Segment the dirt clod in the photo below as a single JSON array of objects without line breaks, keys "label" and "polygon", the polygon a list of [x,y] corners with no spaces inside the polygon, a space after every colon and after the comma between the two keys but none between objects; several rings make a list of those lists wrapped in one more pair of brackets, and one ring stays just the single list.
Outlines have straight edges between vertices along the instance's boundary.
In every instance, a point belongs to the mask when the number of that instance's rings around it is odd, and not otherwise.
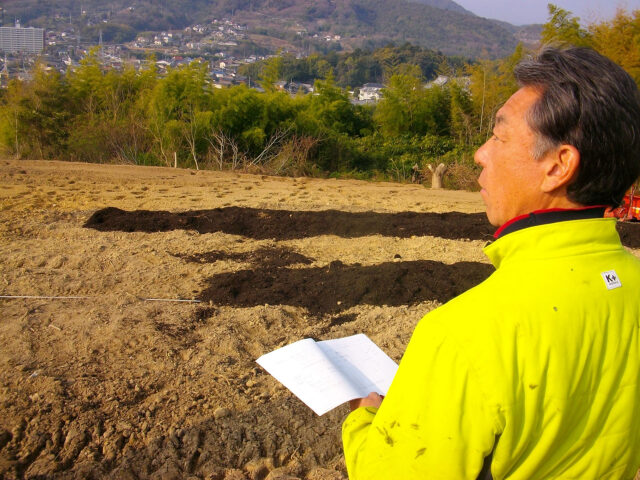
[{"label": "dirt clod", "polygon": [[229,409],[220,407],[215,410],[213,414],[215,419],[219,420],[230,416],[231,414],[230,410]]}]

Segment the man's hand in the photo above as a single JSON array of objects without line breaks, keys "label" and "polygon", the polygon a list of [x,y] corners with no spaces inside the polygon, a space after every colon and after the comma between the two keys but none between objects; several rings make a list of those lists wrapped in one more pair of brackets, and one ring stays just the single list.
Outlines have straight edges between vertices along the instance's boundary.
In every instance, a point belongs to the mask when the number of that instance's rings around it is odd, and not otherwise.
[{"label": "man's hand", "polygon": [[367,397],[363,398],[354,399],[349,402],[350,409],[352,411],[360,407],[367,407],[371,406],[376,407],[380,407],[382,401],[384,397],[375,392],[371,392]]}]

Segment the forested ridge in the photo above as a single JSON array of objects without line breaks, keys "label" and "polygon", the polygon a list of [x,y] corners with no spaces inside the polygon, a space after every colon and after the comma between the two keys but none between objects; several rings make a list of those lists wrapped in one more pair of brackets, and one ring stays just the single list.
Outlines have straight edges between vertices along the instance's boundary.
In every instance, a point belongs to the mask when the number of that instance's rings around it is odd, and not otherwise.
[{"label": "forested ridge", "polygon": [[[339,86],[330,63],[312,95],[292,95],[275,89],[274,82],[282,77],[285,59],[277,56],[263,65],[259,74],[264,93],[243,85],[217,90],[208,85],[205,66],[197,63],[170,70],[166,76],[159,75],[152,60],[144,70],[105,70],[96,51],[85,58],[80,67],[64,76],[36,65],[31,81],[13,80],[0,94],[0,145],[4,154],[24,158],[37,158],[237,170],[286,175],[347,175],[362,178],[409,179],[416,163],[423,172],[428,164],[449,164],[449,187],[468,188],[474,186],[472,152],[491,135],[494,112],[517,88],[512,72],[514,66],[527,52],[519,45],[510,56],[500,60],[481,60],[469,65],[440,64],[435,71],[455,77],[465,75],[471,79],[468,86],[455,81],[424,89],[425,72],[414,60],[423,50],[404,45],[407,62],[398,61],[381,64],[386,87],[382,101],[372,106],[353,105],[346,90]],[[568,11],[551,6],[549,22],[545,26],[543,41],[590,45],[622,65],[640,84],[639,45],[629,40],[640,36],[640,11],[629,13],[621,10],[613,20],[583,27]],[[383,49],[366,55],[394,57]]]},{"label": "forested ridge", "polygon": [[329,34],[342,36],[340,41],[347,49],[370,45],[380,46],[391,41],[399,43],[408,42],[452,54],[476,56],[486,52],[494,58],[508,54],[518,43],[513,33],[518,29],[506,23],[479,17],[446,0],[424,0],[419,2],[403,0],[179,0],[170,2],[154,0],[139,0],[132,2],[121,0],[100,1],[96,0],[61,0],[56,2],[37,0],[6,0],[3,4],[7,19],[20,18],[24,25],[48,28],[57,17],[59,22],[73,22],[86,28],[88,20],[106,30],[118,30],[118,38],[132,40],[136,32],[182,29],[190,25],[209,21],[214,18],[231,18],[235,21],[247,25],[250,33],[259,33],[297,43],[305,41],[298,33],[303,30],[308,36]]}]

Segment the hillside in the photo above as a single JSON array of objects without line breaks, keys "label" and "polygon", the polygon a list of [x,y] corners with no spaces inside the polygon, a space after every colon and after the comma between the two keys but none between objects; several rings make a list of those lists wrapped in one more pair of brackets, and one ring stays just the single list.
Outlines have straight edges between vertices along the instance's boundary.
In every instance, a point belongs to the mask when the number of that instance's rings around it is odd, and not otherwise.
[{"label": "hillside", "polygon": [[415,3],[432,6],[437,8],[475,16],[476,15],[467,10],[460,5],[453,1],[449,0],[409,0],[410,2]]},{"label": "hillside", "polygon": [[338,35],[341,48],[351,49],[364,46],[379,46],[391,42],[402,43],[407,42],[441,51],[450,55],[480,56],[485,52],[494,58],[510,54],[517,43],[515,28],[510,25],[476,16],[450,0],[221,0],[217,1],[195,0],[177,0],[173,2],[150,0],[114,0],[106,2],[95,0],[60,0],[56,2],[37,0],[5,0],[5,21],[9,23],[16,17],[22,20],[23,25],[47,27],[57,20],[82,25],[89,23],[127,25],[139,32],[176,29],[218,18],[228,18],[248,26],[249,30],[269,36],[302,42],[307,38],[312,39]]}]

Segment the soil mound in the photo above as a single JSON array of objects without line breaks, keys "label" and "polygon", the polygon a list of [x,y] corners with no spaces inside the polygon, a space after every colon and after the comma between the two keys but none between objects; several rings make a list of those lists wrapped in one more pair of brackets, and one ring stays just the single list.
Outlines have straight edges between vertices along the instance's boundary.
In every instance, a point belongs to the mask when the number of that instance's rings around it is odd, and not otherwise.
[{"label": "soil mound", "polygon": [[231,207],[174,213],[166,211],[149,211],[145,210],[125,211],[111,206],[95,212],[87,221],[85,227],[103,231],[142,232],[165,232],[175,230],[192,230],[202,233],[222,232],[257,239],[289,240],[324,235],[334,235],[346,238],[353,238],[374,235],[392,236],[403,238],[428,235],[449,239],[489,239],[495,229],[488,222],[484,213],[471,214],[456,212],[437,213],[401,212],[397,213],[349,212],[334,210],[310,211],[271,210],[240,207]]},{"label": "soil mound", "polygon": [[252,307],[266,304],[295,306],[304,308],[311,314],[317,317],[327,314],[335,314],[359,305],[391,306],[414,305],[429,301],[445,302],[483,281],[495,269],[490,265],[474,262],[461,262],[450,265],[439,262],[426,260],[406,262],[391,262],[372,266],[346,265],[336,260],[324,267],[289,269],[257,264],[255,268],[216,275],[206,280],[206,287],[197,298],[217,304],[238,307]]}]

